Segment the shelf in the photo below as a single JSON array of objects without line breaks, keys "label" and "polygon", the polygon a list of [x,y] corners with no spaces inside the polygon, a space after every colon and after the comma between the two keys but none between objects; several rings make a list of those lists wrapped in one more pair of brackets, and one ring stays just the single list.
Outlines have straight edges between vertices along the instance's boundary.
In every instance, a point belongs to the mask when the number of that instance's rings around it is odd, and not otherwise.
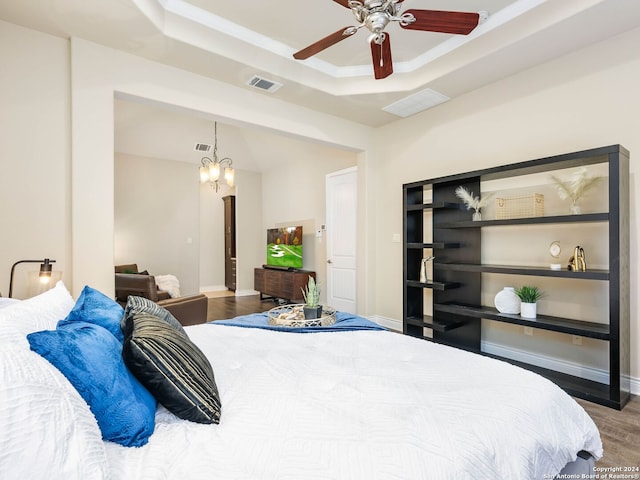
[{"label": "shelf", "polygon": [[415,211],[435,209],[454,209],[456,210],[462,208],[462,204],[451,202],[435,202],[433,203],[420,204],[412,205],[407,205],[406,208],[407,211]]},{"label": "shelf", "polygon": [[[630,278],[629,185],[629,152],[619,144],[433,178],[403,185],[403,279],[403,331],[410,335],[503,360],[535,372],[556,383],[571,395],[611,407],[620,409],[629,401],[631,361],[628,339],[631,333],[630,316]],[[455,192],[460,186],[474,193],[492,189],[488,181],[502,179],[501,189],[516,189],[535,180],[521,177],[595,165],[604,172],[602,193],[607,199],[604,211],[557,215],[547,209],[547,216],[501,219],[486,215],[484,220],[472,221],[472,211],[467,211]],[[608,378],[599,380],[605,384],[481,352],[485,330],[500,327],[496,322],[533,328],[550,333],[539,336],[535,343],[541,345],[550,339],[550,355],[563,346],[554,342],[567,341],[568,334],[606,342],[609,362],[599,361]],[[513,275],[554,286],[555,295],[572,318],[544,315],[529,320],[518,315],[501,314],[492,306],[481,306],[484,284],[494,275]],[[567,269],[568,257],[561,270],[551,270],[549,264],[536,258],[535,253],[519,248],[534,233],[541,235],[574,230],[577,237],[597,236],[593,241],[602,246],[600,268],[578,273]],[[587,291],[595,287],[601,291],[588,305],[608,302],[609,308],[593,321],[581,321],[583,308],[569,306],[579,300],[570,298],[574,289]],[[523,265],[483,264],[483,258],[499,247],[497,243],[488,249],[486,244],[493,241],[496,234],[507,232],[515,238],[504,248],[520,255],[512,260]],[[437,260],[432,264],[435,281],[421,283],[416,269],[425,249],[433,249]],[[576,351],[569,356],[578,363],[594,352],[596,342],[587,342],[581,352]],[[556,212],[569,213],[568,204],[557,204]],[[432,316],[421,316],[431,310]],[[434,290],[425,295],[425,288]]]},{"label": "shelf", "polygon": [[446,321],[440,320],[434,321],[433,317],[426,315],[422,317],[407,317],[406,320],[407,324],[425,328],[429,328],[435,331],[443,332],[451,330],[457,328],[465,323],[462,321]]},{"label": "shelf", "polygon": [[460,243],[446,242],[437,242],[433,243],[407,243],[406,246],[409,249],[443,249],[456,248],[460,248],[461,244]]},{"label": "shelf", "polygon": [[429,288],[435,290],[442,291],[457,288],[461,285],[458,283],[449,283],[437,282],[429,281],[424,283],[419,281],[407,280],[405,285],[408,287]]},{"label": "shelf", "polygon": [[603,340],[610,340],[610,332],[609,325],[551,316],[541,315],[537,315],[537,319],[529,319],[523,318],[519,315],[505,314],[498,312],[495,308],[485,307],[476,307],[457,304],[436,304],[433,309],[439,312],[450,313],[466,317],[483,318],[500,322],[532,327],[535,328]]},{"label": "shelf", "polygon": [[533,266],[517,266],[495,265],[462,264],[434,263],[434,269],[438,270],[491,273],[539,276],[577,279],[600,280],[606,281],[609,280],[610,275],[608,270],[589,270],[585,272],[564,270],[552,270],[548,268]]},{"label": "shelf", "polygon": [[620,410],[626,404],[629,399],[629,394],[622,392],[620,401],[611,398],[609,385],[575,376],[552,370],[500,356],[481,352],[482,355],[506,362],[511,364],[528,370],[538,374],[552,381],[570,395],[579,398]]},{"label": "shelf", "polygon": [[473,228],[508,225],[524,225],[547,224],[574,223],[608,222],[610,217],[609,213],[593,213],[591,214],[572,215],[550,216],[507,219],[496,220],[466,221],[441,223],[433,226],[436,228]]}]

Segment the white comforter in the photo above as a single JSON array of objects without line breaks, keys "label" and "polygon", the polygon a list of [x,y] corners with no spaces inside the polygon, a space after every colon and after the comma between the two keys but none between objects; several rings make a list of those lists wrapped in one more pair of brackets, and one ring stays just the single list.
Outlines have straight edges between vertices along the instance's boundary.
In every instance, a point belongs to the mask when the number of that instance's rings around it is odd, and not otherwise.
[{"label": "white comforter", "polygon": [[472,480],[533,480],[556,474],[584,448],[599,458],[603,452],[597,428],[581,407],[554,384],[530,372],[488,358],[390,332],[370,331],[331,333],[297,334],[227,326],[201,325],[186,328],[189,335],[207,355],[214,369],[223,407],[220,425],[201,425],[179,420],[162,408],[158,411],[156,429],[147,447],[127,448],[106,442],[113,480],[125,479],[342,480],[404,479]]}]

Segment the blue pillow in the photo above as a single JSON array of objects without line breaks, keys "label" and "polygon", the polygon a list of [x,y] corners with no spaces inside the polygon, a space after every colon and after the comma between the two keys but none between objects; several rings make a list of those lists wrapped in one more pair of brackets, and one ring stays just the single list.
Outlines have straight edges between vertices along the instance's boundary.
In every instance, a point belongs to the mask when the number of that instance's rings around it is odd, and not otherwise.
[{"label": "blue pillow", "polygon": [[110,332],[122,343],[124,339],[120,324],[124,314],[124,309],[115,301],[92,287],[85,286],[71,311],[65,319],[68,321],[82,321],[98,325],[106,329]]},{"label": "blue pillow", "polygon": [[140,383],[125,366],[121,353],[122,346],[110,332],[100,326],[89,323],[76,321],[60,321],[56,330],[31,333],[27,336],[31,349],[46,359],[65,375],[89,406],[96,419],[104,440],[108,440],[124,446],[144,446],[154,430],[156,403],[155,399]]}]

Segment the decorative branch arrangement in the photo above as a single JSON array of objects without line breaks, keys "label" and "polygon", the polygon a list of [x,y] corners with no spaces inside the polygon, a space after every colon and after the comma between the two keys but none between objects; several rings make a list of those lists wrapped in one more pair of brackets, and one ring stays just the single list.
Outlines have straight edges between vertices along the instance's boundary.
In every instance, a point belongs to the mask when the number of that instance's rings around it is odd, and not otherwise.
[{"label": "decorative branch arrangement", "polygon": [[493,197],[494,193],[489,193],[482,197],[475,197],[472,192],[470,192],[462,186],[458,186],[455,191],[456,196],[462,200],[467,208],[468,210],[473,209],[475,213],[474,212],[473,219],[474,221],[481,220],[481,216],[480,209],[488,204],[490,199]]},{"label": "decorative branch arrangement", "polygon": [[586,168],[580,168],[573,176],[570,180],[564,181],[553,175],[550,176],[556,186],[559,197],[563,200],[569,199],[571,202],[571,214],[579,214],[581,211],[578,202],[582,196],[586,193],[586,191],[595,186],[602,177],[598,176],[589,176]]}]

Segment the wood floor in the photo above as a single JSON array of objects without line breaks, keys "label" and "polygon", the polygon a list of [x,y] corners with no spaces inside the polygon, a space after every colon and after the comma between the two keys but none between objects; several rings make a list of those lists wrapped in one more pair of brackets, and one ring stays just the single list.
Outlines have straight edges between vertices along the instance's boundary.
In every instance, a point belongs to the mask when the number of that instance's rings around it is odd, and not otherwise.
[{"label": "wood floor", "polygon": [[[588,413],[594,421],[599,429],[604,449],[604,456],[596,465],[600,467],[640,467],[640,397],[634,396],[623,409],[619,411],[579,399],[576,400]],[[640,472],[628,472],[636,474]]]},{"label": "wood floor", "polygon": [[259,295],[253,295],[249,296],[227,296],[216,298],[208,298],[208,306],[207,319],[208,321],[228,319],[238,316],[267,311],[277,305],[273,300],[260,300]]},{"label": "wood floor", "polygon": [[[596,465],[600,467],[640,467],[640,397],[633,397],[621,412],[579,399],[575,399],[588,413],[599,428],[604,448],[604,456]],[[259,295],[249,296],[210,298],[208,302],[208,321],[215,320],[227,319],[242,315],[267,311],[277,305],[273,300],[260,300]]]}]

